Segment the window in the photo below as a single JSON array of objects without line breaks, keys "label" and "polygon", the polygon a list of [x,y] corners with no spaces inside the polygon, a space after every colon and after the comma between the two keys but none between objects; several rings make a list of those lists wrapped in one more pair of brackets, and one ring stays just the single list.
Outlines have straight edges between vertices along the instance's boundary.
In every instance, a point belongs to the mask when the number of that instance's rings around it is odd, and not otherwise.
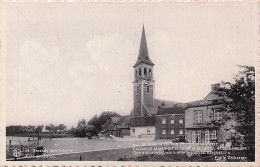
[{"label": "window", "polygon": [[193,131],[192,134],[192,143],[201,143],[201,131]]},{"label": "window", "polygon": [[135,133],[135,129],[132,129],[133,135]]},{"label": "window", "polygon": [[139,84],[136,88],[136,92],[138,95],[140,90],[138,89],[140,89],[139,86]]},{"label": "window", "polygon": [[150,133],[150,129],[147,129],[147,133]]},{"label": "window", "polygon": [[139,76],[141,76],[141,68],[139,68]]},{"label": "window", "polygon": [[222,111],[218,110],[214,110],[214,120],[219,121],[223,120],[222,119]]},{"label": "window", "polygon": [[183,119],[179,119],[179,124],[183,124]]},{"label": "window", "polygon": [[179,132],[180,135],[183,135],[183,130],[180,129]]},{"label": "window", "polygon": [[216,129],[215,131],[214,129],[210,135],[210,138],[214,140],[217,139]]},{"label": "window", "polygon": [[209,143],[209,130],[206,130],[205,133],[205,143]]},{"label": "window", "polygon": [[201,131],[197,131],[196,134],[196,143],[201,143]]},{"label": "window", "polygon": [[138,74],[137,70],[136,69],[135,76],[136,78]]},{"label": "window", "polygon": [[147,70],[148,69],[144,68],[144,73],[145,77],[147,74]]},{"label": "window", "polygon": [[192,131],[192,143],[196,143],[196,132],[194,131]]},{"label": "window", "polygon": [[150,93],[150,87],[151,86],[147,85],[147,90],[146,88],[147,93]]},{"label": "window", "polygon": [[162,120],[162,124],[166,124],[166,119],[164,117]]},{"label": "window", "polygon": [[149,76],[153,75],[152,74],[152,72],[150,68],[149,70]]},{"label": "window", "polygon": [[164,128],[162,131],[163,136],[164,135],[166,134],[166,130]]},{"label": "window", "polygon": [[202,123],[202,111],[195,111],[195,123],[198,124]]},{"label": "window", "polygon": [[173,124],[174,124],[174,119],[171,119],[170,123]]},{"label": "window", "polygon": [[219,102],[219,100],[218,99],[214,99],[213,101],[212,99],[212,104],[218,104]]},{"label": "window", "polygon": [[172,134],[174,134],[174,130],[173,129],[169,132]]}]

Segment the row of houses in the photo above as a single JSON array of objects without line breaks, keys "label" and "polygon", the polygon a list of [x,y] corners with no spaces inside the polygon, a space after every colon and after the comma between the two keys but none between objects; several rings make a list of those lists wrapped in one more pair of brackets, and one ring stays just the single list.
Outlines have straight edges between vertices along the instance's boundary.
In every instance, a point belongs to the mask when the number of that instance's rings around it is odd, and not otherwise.
[{"label": "row of houses", "polygon": [[240,144],[237,140],[241,139],[241,135],[235,129],[240,125],[236,120],[236,115],[227,111],[226,105],[229,100],[225,97],[218,94],[218,90],[221,84],[213,84],[210,93],[203,99],[195,102],[176,104],[157,100],[157,110],[155,114],[143,116],[144,117],[133,117],[132,113],[128,116],[118,117],[113,117],[103,125],[102,133],[109,137],[111,135],[123,138],[125,137],[142,138],[144,139],[149,138],[157,140],[162,139],[173,139],[178,138],[183,139],[187,142],[192,143],[219,143],[224,147]]}]

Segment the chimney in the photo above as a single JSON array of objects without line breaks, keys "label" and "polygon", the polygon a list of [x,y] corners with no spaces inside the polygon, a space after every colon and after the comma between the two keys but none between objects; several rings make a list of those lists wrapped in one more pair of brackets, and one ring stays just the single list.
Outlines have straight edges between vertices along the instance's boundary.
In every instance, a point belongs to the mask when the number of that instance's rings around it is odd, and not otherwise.
[{"label": "chimney", "polygon": [[220,83],[216,83],[218,84],[212,84],[211,87],[211,91],[214,92],[218,91],[220,88]]}]

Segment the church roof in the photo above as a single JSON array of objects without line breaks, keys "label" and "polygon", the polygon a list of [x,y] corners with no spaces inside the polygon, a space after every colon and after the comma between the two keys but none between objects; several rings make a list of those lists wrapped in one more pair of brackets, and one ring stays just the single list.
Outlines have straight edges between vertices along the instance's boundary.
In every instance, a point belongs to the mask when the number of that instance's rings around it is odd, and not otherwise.
[{"label": "church roof", "polygon": [[180,102],[166,100],[154,99],[154,104],[155,106],[166,107],[173,107],[177,105],[182,105],[182,103],[178,103]]},{"label": "church roof", "polygon": [[144,25],[143,27],[141,39],[140,45],[138,58],[137,61],[134,66],[135,67],[140,64],[142,63],[146,64],[151,65],[153,66],[154,64],[149,57],[148,49],[147,44],[145,32]]},{"label": "church roof", "polygon": [[184,112],[185,108],[181,107],[175,107],[167,108],[163,108],[159,107],[158,110],[157,115],[173,114],[184,114]]},{"label": "church roof", "polygon": [[158,109],[158,106],[156,106],[144,105],[144,109],[148,112],[148,114],[152,115],[157,113]]}]

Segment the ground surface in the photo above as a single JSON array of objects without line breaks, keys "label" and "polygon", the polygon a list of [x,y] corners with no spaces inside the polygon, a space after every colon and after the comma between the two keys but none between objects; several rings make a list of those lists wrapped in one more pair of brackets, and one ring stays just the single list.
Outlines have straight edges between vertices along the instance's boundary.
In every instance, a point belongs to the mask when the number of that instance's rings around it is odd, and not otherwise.
[{"label": "ground surface", "polygon": [[28,159],[20,159],[23,161],[64,161],[80,161],[80,156],[81,158],[82,156],[81,161],[117,161],[120,159],[125,157],[125,158],[133,156],[132,152],[132,148],[126,148],[122,149],[116,149],[104,151],[99,151],[80,153],[73,153],[69,154],[57,155],[49,157],[30,158]]}]

